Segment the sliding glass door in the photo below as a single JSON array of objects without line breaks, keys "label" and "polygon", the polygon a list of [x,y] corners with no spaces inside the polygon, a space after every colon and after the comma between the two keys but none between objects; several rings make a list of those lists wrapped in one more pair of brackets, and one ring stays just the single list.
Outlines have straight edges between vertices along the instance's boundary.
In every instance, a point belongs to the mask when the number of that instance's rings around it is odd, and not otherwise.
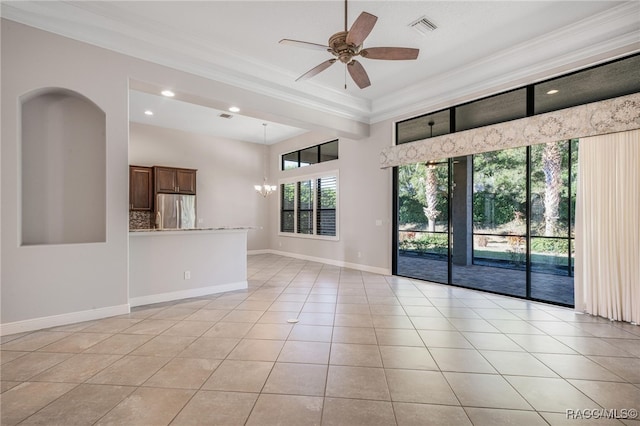
[{"label": "sliding glass door", "polygon": [[449,162],[445,160],[424,164],[417,164],[399,167],[397,183],[398,199],[398,241],[397,274],[442,283],[448,283],[449,212]]},{"label": "sliding glass door", "polygon": [[[463,213],[471,216],[472,227],[464,230],[472,235],[471,265],[453,262],[453,283],[467,287],[497,292],[522,297],[526,297],[526,272],[527,160],[527,151],[525,147],[489,152],[472,156],[469,174],[472,179],[471,187],[465,192],[466,200],[465,205],[471,207]],[[456,198],[458,186],[456,182]]]},{"label": "sliding glass door", "polygon": [[572,140],[531,146],[531,191],[530,195],[531,215],[530,229],[531,271],[531,298],[572,305],[574,304],[573,270],[576,180],[577,176],[577,156],[578,140]]},{"label": "sliding glass door", "polygon": [[573,232],[577,161],[577,140],[491,152],[421,164],[402,166],[396,169],[395,185],[397,197],[397,242],[394,272],[398,275],[573,306]]}]

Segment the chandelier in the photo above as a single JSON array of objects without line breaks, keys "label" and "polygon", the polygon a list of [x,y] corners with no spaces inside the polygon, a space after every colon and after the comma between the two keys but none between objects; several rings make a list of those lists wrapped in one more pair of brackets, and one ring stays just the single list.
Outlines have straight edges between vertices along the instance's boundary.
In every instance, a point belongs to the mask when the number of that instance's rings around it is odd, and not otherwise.
[{"label": "chandelier", "polygon": [[266,175],[268,168],[268,155],[266,139],[266,133],[267,123],[263,123],[264,129],[264,166],[263,170],[264,174],[263,183],[260,185],[254,185],[254,190],[265,198],[276,191],[277,187],[273,185],[268,184]]}]

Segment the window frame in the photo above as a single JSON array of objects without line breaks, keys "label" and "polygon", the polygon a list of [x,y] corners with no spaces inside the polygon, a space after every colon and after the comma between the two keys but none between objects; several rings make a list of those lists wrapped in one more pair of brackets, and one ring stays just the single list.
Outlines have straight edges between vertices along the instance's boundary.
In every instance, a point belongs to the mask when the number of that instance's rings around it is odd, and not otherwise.
[{"label": "window frame", "polygon": [[[283,237],[288,237],[319,240],[336,241],[340,241],[339,212],[340,197],[339,182],[339,170],[330,170],[328,171],[280,179],[278,182],[279,189],[282,190],[282,185],[291,184],[295,184],[294,199],[294,211],[293,209],[294,225],[293,232],[283,232],[281,224],[278,228],[278,236]],[[335,178],[336,184],[335,223],[335,236],[331,235],[323,235],[317,234],[318,230],[317,224],[319,207],[318,202],[318,180],[325,178]],[[313,198],[312,205],[312,234],[299,233],[298,220],[300,210],[298,200],[300,183],[311,181]],[[279,223],[282,224],[283,203],[282,195],[278,197],[279,202],[278,207]],[[308,209],[302,209],[302,211],[308,211]],[[330,210],[325,208],[321,210]],[[285,211],[291,211],[289,208]]]},{"label": "window frame", "polygon": [[[280,157],[280,171],[286,171],[315,165],[329,161],[339,160],[339,139],[333,139],[333,140],[322,142],[322,143],[310,146],[293,151],[281,154]],[[336,142],[338,145],[338,152],[335,158],[323,161],[321,152],[322,146]],[[316,162],[302,165],[301,157],[303,151],[314,149],[316,149]],[[289,168],[285,168],[285,157],[292,154],[296,154],[297,160],[297,165]]]}]

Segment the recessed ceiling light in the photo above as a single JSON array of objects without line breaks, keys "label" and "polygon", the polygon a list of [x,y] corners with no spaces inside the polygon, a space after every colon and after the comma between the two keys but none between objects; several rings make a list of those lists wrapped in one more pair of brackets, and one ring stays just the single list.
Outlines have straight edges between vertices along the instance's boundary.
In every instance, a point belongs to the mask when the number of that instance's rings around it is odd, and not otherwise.
[{"label": "recessed ceiling light", "polygon": [[553,90],[550,90],[546,93],[549,95],[555,94],[559,92],[559,90],[555,89],[551,89]]},{"label": "recessed ceiling light", "polygon": [[164,90],[160,93],[164,96],[169,97],[174,97],[175,95],[175,93],[173,91],[169,90]]},{"label": "recessed ceiling light", "polygon": [[150,116],[154,115],[153,111],[149,110],[145,110],[144,113],[145,115]]},{"label": "recessed ceiling light", "polygon": [[236,113],[240,111],[240,109],[238,107],[234,106],[228,108],[229,111],[232,112]]}]

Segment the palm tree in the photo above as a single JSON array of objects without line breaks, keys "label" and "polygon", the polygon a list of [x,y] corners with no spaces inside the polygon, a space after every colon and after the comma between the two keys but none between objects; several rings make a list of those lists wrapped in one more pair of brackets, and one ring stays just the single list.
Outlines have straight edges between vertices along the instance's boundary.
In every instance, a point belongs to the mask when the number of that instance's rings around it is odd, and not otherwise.
[{"label": "palm tree", "polygon": [[435,221],[440,212],[437,209],[437,197],[438,183],[436,173],[436,166],[428,164],[426,165],[425,184],[425,188],[426,202],[427,206],[423,208],[425,216],[427,217],[428,223],[428,232],[435,232]]},{"label": "palm tree", "polygon": [[556,230],[559,217],[559,208],[562,183],[562,178],[561,174],[562,166],[562,149],[564,141],[549,143],[545,145],[542,155],[542,166],[545,177],[545,190],[544,201],[545,211],[544,215],[545,221],[545,227],[544,236],[554,236]]}]

